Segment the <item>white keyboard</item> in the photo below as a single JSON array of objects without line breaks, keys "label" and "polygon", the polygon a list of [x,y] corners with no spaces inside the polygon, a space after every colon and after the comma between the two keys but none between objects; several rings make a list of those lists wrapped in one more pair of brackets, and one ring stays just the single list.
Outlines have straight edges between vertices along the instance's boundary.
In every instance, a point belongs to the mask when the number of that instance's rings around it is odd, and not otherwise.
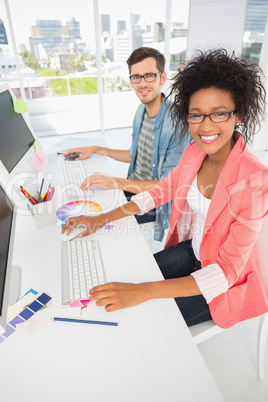
[{"label": "white keyboard", "polygon": [[74,240],[66,242],[61,242],[62,254],[62,303],[65,304],[75,300],[89,299],[89,290],[95,286],[105,283],[106,279],[98,240],[92,240]]},{"label": "white keyboard", "polygon": [[62,161],[62,168],[64,180],[66,187],[66,192],[68,196],[91,196],[93,191],[89,190],[83,191],[80,186],[87,176],[84,166],[82,161]]}]

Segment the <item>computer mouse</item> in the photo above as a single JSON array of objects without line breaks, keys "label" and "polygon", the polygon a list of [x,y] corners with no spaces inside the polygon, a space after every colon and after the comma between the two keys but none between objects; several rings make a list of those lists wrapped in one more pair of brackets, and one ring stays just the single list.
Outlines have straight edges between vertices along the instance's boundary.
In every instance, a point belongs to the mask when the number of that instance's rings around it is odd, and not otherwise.
[{"label": "computer mouse", "polygon": [[63,241],[70,241],[78,237],[79,234],[87,229],[88,228],[84,225],[81,225],[76,227],[69,233],[71,234],[67,235],[67,231],[64,231],[66,232],[60,234],[60,239]]},{"label": "computer mouse", "polygon": [[73,161],[77,158],[80,157],[81,153],[75,153],[77,152],[73,153],[72,153],[65,157],[64,160],[69,161]]}]

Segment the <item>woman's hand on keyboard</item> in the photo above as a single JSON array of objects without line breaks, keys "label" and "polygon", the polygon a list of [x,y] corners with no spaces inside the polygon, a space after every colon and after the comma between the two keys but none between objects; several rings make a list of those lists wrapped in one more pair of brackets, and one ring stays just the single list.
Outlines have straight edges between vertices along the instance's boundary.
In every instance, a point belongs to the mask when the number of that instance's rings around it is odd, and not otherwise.
[{"label": "woman's hand on keyboard", "polygon": [[125,283],[113,282],[97,286],[91,289],[89,293],[89,297],[90,301],[96,301],[96,305],[101,306],[105,306],[105,310],[109,312],[128,307],[131,307],[146,301],[150,299],[148,290],[150,286],[149,283],[134,284],[130,283]]},{"label": "woman's hand on keyboard", "polygon": [[77,226],[81,225],[85,225],[87,228],[78,235],[78,237],[83,237],[95,232],[97,230],[101,227],[103,226],[103,222],[101,220],[101,216],[95,217],[91,217],[83,215],[79,215],[81,216],[72,217],[68,219],[68,220],[63,227],[61,233],[65,233],[65,230],[67,235]]}]

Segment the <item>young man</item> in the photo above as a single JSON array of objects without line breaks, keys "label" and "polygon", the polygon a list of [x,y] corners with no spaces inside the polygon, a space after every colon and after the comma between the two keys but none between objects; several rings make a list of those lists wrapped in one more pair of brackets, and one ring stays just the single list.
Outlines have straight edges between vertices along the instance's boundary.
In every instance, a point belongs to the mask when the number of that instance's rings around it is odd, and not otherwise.
[{"label": "young man", "polygon": [[[179,133],[175,134],[169,110],[171,103],[160,90],[166,81],[165,58],[158,50],[147,47],[142,47],[133,51],[127,61],[129,69],[131,86],[142,103],[138,108],[134,117],[132,139],[132,144],[130,150],[122,150],[112,149],[96,146],[69,149],[64,156],[74,152],[82,153],[77,160],[88,158],[94,153],[107,156],[122,162],[130,163],[127,179],[111,177],[97,173],[89,176],[80,186],[84,191],[96,187],[107,189],[118,188],[123,190],[128,200],[133,195],[154,187],[162,178],[166,177],[177,164],[188,142],[188,138],[179,139]],[[136,216],[138,223],[156,221],[154,239],[159,241],[163,240],[164,232],[169,227],[170,203],[141,216]]]}]

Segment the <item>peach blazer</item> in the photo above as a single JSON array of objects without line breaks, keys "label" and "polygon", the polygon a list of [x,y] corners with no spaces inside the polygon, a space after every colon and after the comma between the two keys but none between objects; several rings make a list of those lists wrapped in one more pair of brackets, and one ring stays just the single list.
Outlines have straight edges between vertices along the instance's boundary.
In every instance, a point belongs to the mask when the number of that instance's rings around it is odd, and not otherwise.
[{"label": "peach blazer", "polygon": [[[213,299],[209,304],[210,311],[214,322],[222,328],[227,328],[243,320],[260,315],[268,311],[268,301],[259,274],[259,265],[256,239],[262,228],[262,218],[268,213],[268,169],[246,146],[240,133],[236,133],[237,140],[222,170],[210,204],[200,249],[200,256],[202,269],[216,263],[222,270],[228,282],[228,290]],[[192,142],[186,149],[178,165],[171,171],[170,175],[149,191],[154,200],[156,207],[173,199],[170,221],[170,226],[165,248],[169,247],[181,241],[191,238],[195,216],[188,204],[186,198],[188,191],[206,155],[202,152],[196,143]]]}]

